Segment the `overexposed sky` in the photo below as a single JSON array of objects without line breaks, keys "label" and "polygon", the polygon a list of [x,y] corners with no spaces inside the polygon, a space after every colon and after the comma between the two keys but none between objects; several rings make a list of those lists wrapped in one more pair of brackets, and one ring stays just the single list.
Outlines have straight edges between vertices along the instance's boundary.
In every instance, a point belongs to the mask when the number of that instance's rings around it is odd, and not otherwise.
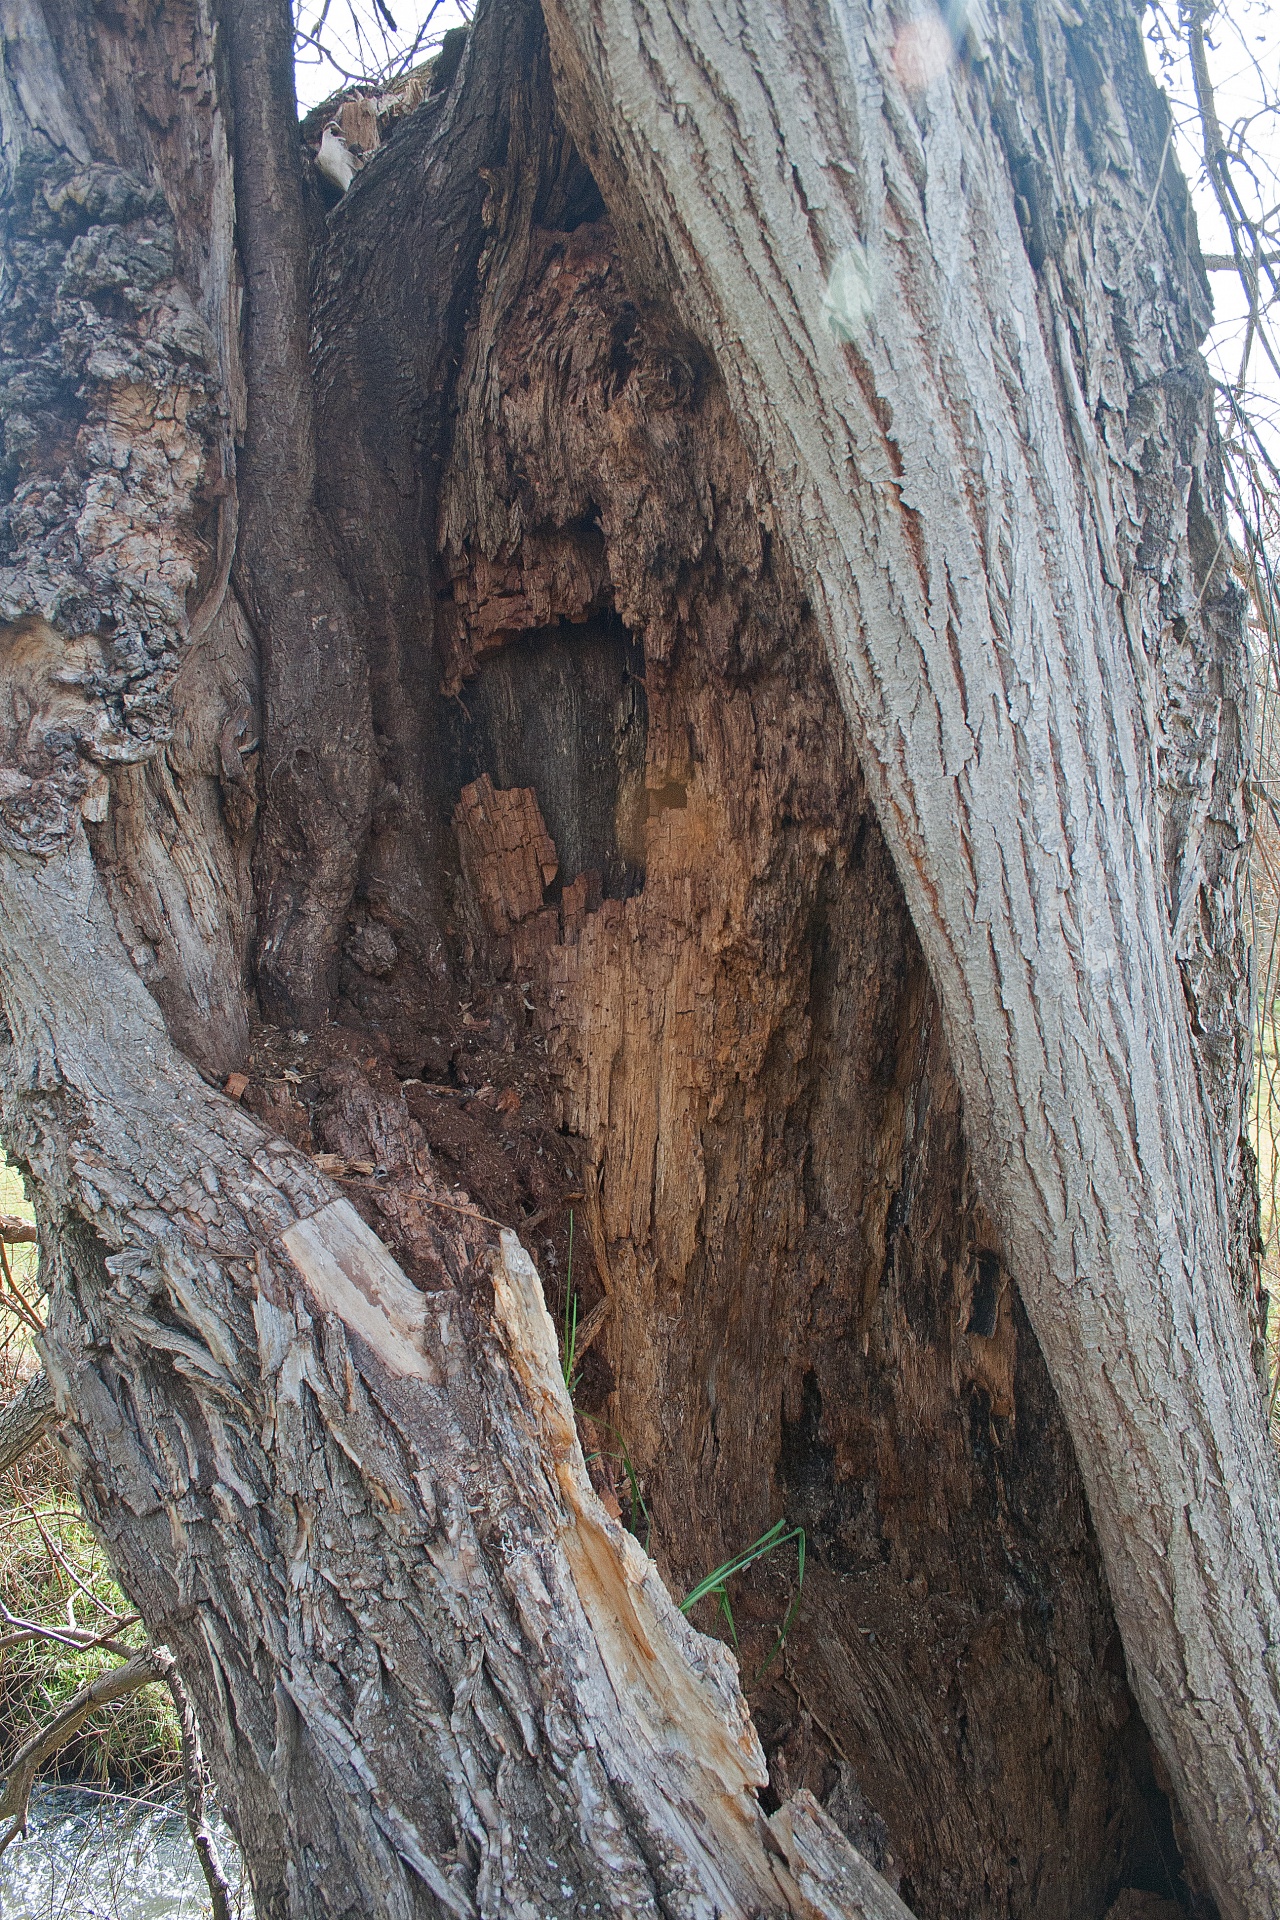
[{"label": "overexposed sky", "polygon": [[[1249,215],[1275,237],[1273,252],[1280,257],[1280,0],[1225,0],[1206,32],[1206,53],[1222,134],[1236,158],[1232,174]],[[1234,387],[1242,378],[1247,406],[1266,431],[1274,457],[1280,458],[1280,376],[1257,337],[1248,335],[1248,297],[1235,271],[1210,271],[1216,322],[1205,352],[1216,376]],[[1173,109],[1179,160],[1191,185],[1203,254],[1223,256],[1231,252],[1229,231],[1204,166],[1202,137],[1189,61],[1174,50],[1171,33],[1154,9],[1146,17],[1150,68],[1168,93]],[[1270,327],[1273,349],[1280,359],[1280,311],[1273,310]]]},{"label": "overexposed sky", "polygon": [[[294,18],[299,31],[312,37],[312,44],[301,47],[294,65],[300,113],[304,114],[356,78],[387,79],[429,57],[446,31],[467,19],[473,8],[456,0],[387,0],[381,9],[377,0],[294,0]],[[317,39],[325,50],[323,56],[315,47]]]}]

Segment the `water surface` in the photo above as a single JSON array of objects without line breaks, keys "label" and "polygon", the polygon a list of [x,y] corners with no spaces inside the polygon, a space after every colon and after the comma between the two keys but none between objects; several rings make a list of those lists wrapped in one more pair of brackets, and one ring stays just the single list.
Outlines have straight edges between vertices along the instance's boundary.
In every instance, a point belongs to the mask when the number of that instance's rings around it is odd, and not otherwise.
[{"label": "water surface", "polygon": [[[15,1840],[0,1859],[0,1920],[208,1920],[210,1899],[177,1798],[138,1798],[81,1787],[36,1787],[32,1793],[28,1838]],[[218,1820],[217,1838],[233,1887],[239,1884],[239,1863],[228,1829]],[[242,1896],[242,1920],[253,1920],[247,1897]]]}]

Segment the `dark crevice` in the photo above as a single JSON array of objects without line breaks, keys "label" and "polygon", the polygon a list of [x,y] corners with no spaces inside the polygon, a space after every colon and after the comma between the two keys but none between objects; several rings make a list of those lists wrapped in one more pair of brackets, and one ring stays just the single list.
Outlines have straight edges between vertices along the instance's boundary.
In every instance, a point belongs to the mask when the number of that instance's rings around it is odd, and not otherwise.
[{"label": "dark crevice", "polygon": [[442,810],[449,815],[462,787],[487,773],[497,788],[532,788],[557,851],[560,868],[547,897],[557,899],[561,888],[581,874],[597,872],[604,898],[627,899],[644,886],[643,821],[647,712],[642,650],[615,617],[604,615],[576,627],[549,628],[520,637],[488,657],[458,699],[441,703],[438,765]]}]

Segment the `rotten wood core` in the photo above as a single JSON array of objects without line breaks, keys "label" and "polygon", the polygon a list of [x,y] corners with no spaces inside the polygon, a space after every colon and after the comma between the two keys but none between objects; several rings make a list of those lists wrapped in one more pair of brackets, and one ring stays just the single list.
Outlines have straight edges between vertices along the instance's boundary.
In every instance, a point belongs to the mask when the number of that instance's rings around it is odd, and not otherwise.
[{"label": "rotten wood core", "polygon": [[[1130,1695],[1067,1434],[992,1228],[972,1190],[958,1094],[923,966],[803,598],[755,509],[750,466],[715,380],[697,351],[629,297],[613,235],[577,162],[559,197],[591,216],[550,228],[517,219],[495,234],[459,381],[458,420],[441,488],[441,689],[419,722],[435,759],[434,802],[457,847],[447,879],[459,987],[450,1017],[425,1019],[406,929],[372,889],[348,921],[339,1030],[305,1038],[261,1029],[244,1097],[262,1119],[326,1162],[410,1274],[421,1269],[425,1215],[412,1167],[425,1147],[465,1204],[522,1231],[562,1322],[573,1211],[573,1294],[593,1333],[576,1398],[599,1492],[650,1544],[679,1592],[782,1517],[807,1529],[808,1559],[801,1605],[784,1654],[749,1693],[779,1802],[803,1785],[831,1804],[858,1845],[919,1913],[1100,1915],[1119,1887],[1184,1891],[1173,1826]],[[764,1561],[734,1585],[744,1678],[764,1667],[794,1592],[795,1560]]]},{"label": "rotten wood core", "polygon": [[[305,157],[300,189],[313,234],[315,476],[278,527],[260,462],[227,479],[243,384],[226,288],[192,254],[201,219],[230,257],[229,149],[202,15],[139,9],[132,29],[193,55],[193,82],[150,141],[182,148],[184,217],[160,267],[206,288],[196,362],[220,370],[223,412],[198,419],[174,519],[187,543],[179,586],[204,609],[182,661],[107,650],[120,729],[142,736],[157,678],[175,717],[158,753],[97,733],[106,775],[92,786],[58,730],[69,702],[52,624],[21,627],[26,769],[0,793],[10,831],[50,845],[78,808],[110,906],[93,951],[119,937],[180,1048],[248,1110],[230,1113],[192,1081],[172,1096],[186,1130],[160,1178],[166,1111],[138,1082],[128,1168],[103,1120],[128,1111],[96,1061],[69,1098],[49,1093],[34,963],[20,953],[5,978],[22,1086],[5,1119],[62,1234],[51,1347],[89,1507],[151,1629],[184,1663],[264,1914],[303,1912],[311,1895],[279,1852],[273,1793],[300,1838],[317,1803],[316,1883],[338,1911],[344,1863],[394,1878],[406,1911],[491,1911],[506,1876],[547,1913],[561,1882],[517,1855],[512,1808],[542,1806],[533,1719],[580,1709],[568,1653],[550,1644],[544,1577],[575,1623],[566,1645],[608,1671],[617,1580],[711,1689],[720,1814],[745,1888],[792,1911],[894,1911],[880,1883],[854,1888],[840,1830],[918,1916],[1065,1920],[1194,1899],[1162,1777],[1133,1701],[1070,1439],[998,1232],[979,1201],[939,1010],[808,605],[713,367],[662,304],[642,298],[596,187],[558,120],[537,14],[484,14],[461,61],[388,129],[344,200],[329,213]],[[82,204],[137,245],[158,210],[129,180],[104,101],[122,98],[123,27],[89,46],[70,6],[48,8],[60,60],[96,81],[92,149],[113,158],[71,193],[52,160],[39,186],[72,247]],[[769,1660],[796,1589],[794,1557],[762,1560],[731,1589],[741,1675],[768,1769],[765,1780],[725,1657],[682,1630],[621,1516],[679,1594],[782,1517],[807,1532],[805,1586],[783,1653]],[[341,677],[283,620],[263,684],[275,539],[307,540],[324,519],[319,573],[343,575]],[[358,742],[356,788],[324,797],[343,828],[333,862],[308,868],[308,778],[262,780],[287,732],[292,667],[304,675],[307,739]],[[270,929],[302,927],[297,989],[272,951],[271,1009],[304,1008],[304,1026],[247,1018],[255,887]],[[671,1870],[625,1834],[626,1887],[675,1911],[699,1843],[679,1828]],[[523,1241],[556,1324],[579,1302],[578,1451]],[[121,395],[146,386],[101,362],[87,403],[140,442],[157,409],[121,425]],[[540,1577],[502,1555],[551,1513],[571,1544]],[[464,1572],[499,1624],[481,1659],[447,1609]],[[574,1899],[601,1892],[613,1829],[572,1845]],[[244,595],[226,591],[236,510],[259,516]],[[624,1768],[602,1792],[624,1827],[642,1790]],[[161,278],[142,325],[149,338],[182,303]],[[492,1463],[508,1445],[531,1486],[496,1485]],[[120,1023],[141,1056],[158,1042],[136,1010]],[[208,379],[171,348],[170,384]],[[395,1800],[429,1761],[422,1807]]]}]

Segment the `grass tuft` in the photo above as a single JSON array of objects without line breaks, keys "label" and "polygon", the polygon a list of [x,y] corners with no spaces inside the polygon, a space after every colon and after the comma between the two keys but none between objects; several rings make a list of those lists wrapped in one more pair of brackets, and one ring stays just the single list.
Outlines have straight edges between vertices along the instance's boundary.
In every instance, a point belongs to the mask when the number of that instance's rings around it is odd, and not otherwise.
[{"label": "grass tuft", "polygon": [[715,1599],[717,1610],[725,1620],[735,1649],[740,1646],[728,1593],[729,1581],[763,1558],[796,1541],[798,1565],[796,1589],[771,1651],[753,1678],[752,1685],[758,1684],[784,1646],[798,1608],[803,1589],[806,1548],[806,1531],[799,1526],[788,1528],[785,1518],[779,1520],[740,1554],[716,1568],[695,1585],[679,1604],[681,1611],[687,1614],[703,1599]]}]

